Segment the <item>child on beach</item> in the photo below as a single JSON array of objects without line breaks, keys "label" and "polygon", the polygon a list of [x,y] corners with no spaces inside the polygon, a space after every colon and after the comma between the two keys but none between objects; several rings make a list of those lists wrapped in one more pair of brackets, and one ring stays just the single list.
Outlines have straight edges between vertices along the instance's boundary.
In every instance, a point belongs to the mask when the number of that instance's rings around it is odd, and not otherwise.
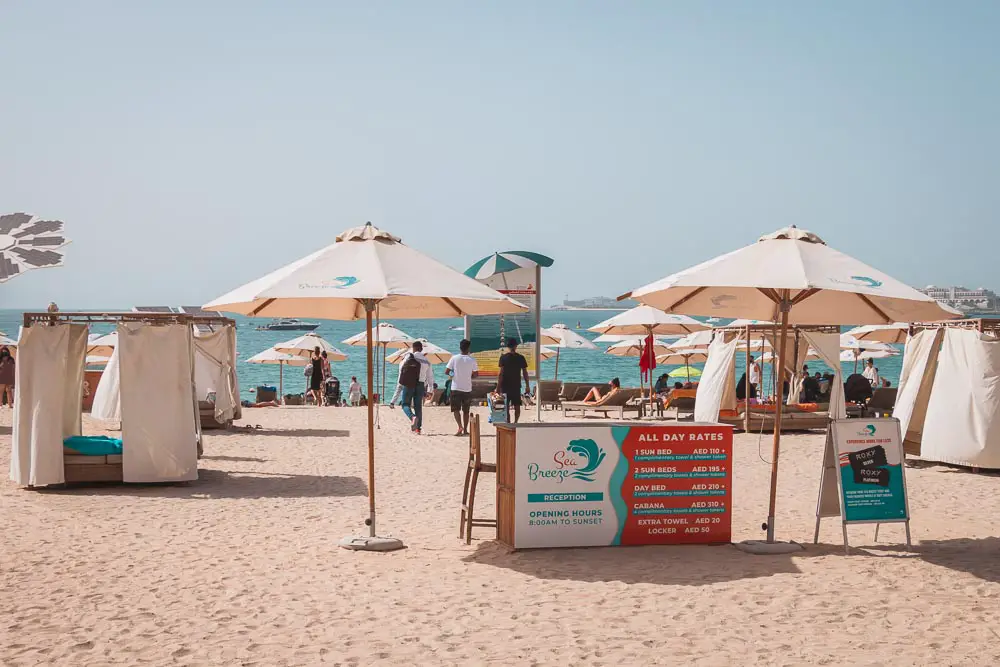
[{"label": "child on beach", "polygon": [[361,386],[358,381],[356,376],[352,376],[348,391],[348,398],[350,405],[356,407],[360,405],[362,390]]}]

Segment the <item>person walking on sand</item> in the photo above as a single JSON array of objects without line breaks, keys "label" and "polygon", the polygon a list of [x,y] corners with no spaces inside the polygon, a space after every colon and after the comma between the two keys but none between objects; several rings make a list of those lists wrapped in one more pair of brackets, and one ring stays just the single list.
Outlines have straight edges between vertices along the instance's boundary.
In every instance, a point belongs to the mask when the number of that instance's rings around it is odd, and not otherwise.
[{"label": "person walking on sand", "polygon": [[356,407],[360,405],[360,403],[362,392],[362,388],[356,376],[352,376],[348,391],[348,397],[349,403],[352,407]]},{"label": "person walking on sand", "polygon": [[469,355],[470,341],[463,338],[459,345],[461,354],[452,357],[448,362],[445,372],[451,378],[450,397],[451,411],[458,427],[457,436],[467,435],[470,417],[472,386],[472,379],[478,376],[478,365],[475,358]]},{"label": "person walking on sand", "polygon": [[5,400],[8,407],[13,408],[14,404],[15,363],[15,361],[10,352],[8,347],[4,346],[0,348],[0,404]]},{"label": "person walking on sand", "polygon": [[508,341],[508,352],[502,355],[499,360],[499,373],[496,387],[496,391],[504,395],[508,421],[510,421],[510,412],[513,407],[514,423],[519,422],[522,400],[521,380],[523,375],[525,384],[525,393],[530,392],[530,383],[527,368],[527,361],[524,356],[517,352],[518,340],[511,337]]},{"label": "person walking on sand", "polygon": [[433,387],[434,381],[433,371],[430,363],[423,352],[423,347],[421,341],[415,341],[412,345],[411,351],[406,354],[401,364],[399,382],[403,386],[402,401],[402,411],[411,423],[411,430],[416,434],[420,434],[422,430],[422,418],[424,397],[427,387]]},{"label": "person walking on sand", "polygon": [[310,359],[310,363],[311,369],[309,390],[306,397],[312,397],[317,407],[321,407],[323,403],[322,398],[322,388],[324,379],[323,362],[321,354],[321,348],[316,345]]}]

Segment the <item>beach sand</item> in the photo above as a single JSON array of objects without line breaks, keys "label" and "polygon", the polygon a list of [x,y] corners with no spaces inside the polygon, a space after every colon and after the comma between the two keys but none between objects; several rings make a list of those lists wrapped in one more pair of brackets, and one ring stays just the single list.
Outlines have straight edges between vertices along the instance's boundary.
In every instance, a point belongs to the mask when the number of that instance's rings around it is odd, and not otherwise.
[{"label": "beach sand", "polygon": [[[725,546],[572,549],[511,553],[490,540],[491,529],[477,529],[471,547],[458,539],[459,510],[467,447],[444,408],[429,409],[424,437],[413,437],[399,412],[383,410],[377,450],[380,532],[401,536],[409,548],[390,554],[348,552],[336,546],[345,534],[362,533],[367,514],[364,409],[248,409],[244,423],[261,424],[262,430],[207,435],[200,481],[182,486],[92,488],[38,492],[0,482],[0,665],[83,665],[544,664],[579,665],[694,664],[983,665],[1000,663],[1000,478],[941,466],[921,466],[908,469],[914,550],[905,552],[901,526],[885,526],[875,547],[870,525],[850,529],[858,551],[845,557],[837,518],[824,521],[820,545],[790,556],[753,556]],[[787,436],[782,455],[777,536],[811,544],[823,437]],[[762,538],[761,523],[766,514],[769,467],[758,456],[770,457],[770,437],[737,436],[735,463],[734,540]],[[0,466],[8,470],[11,411],[0,411]],[[486,476],[480,493],[482,515],[492,515],[492,476]],[[492,458],[492,428],[485,427],[487,453]]]}]

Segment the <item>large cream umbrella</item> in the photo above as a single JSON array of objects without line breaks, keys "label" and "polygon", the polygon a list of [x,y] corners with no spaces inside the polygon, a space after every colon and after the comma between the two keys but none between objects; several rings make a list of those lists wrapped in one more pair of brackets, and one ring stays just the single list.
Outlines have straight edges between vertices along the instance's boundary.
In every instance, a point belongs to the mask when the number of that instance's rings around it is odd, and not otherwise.
[{"label": "large cream umbrella", "polygon": [[283,385],[283,369],[285,365],[296,366],[304,366],[310,363],[308,358],[304,356],[279,351],[272,347],[265,350],[247,359],[247,363],[264,364],[274,364],[279,365],[279,398],[284,402]]},{"label": "large cream umbrella", "polygon": [[[920,292],[859,261],[829,247],[815,234],[791,226],[762,237],[755,243],[641,287],[622,296],[673,313],[700,316],[747,318],[781,322],[779,349],[786,350],[788,325],[859,324],[887,324],[903,321],[929,321],[955,318],[957,314]],[[774,544],[774,523],[782,412],[782,382],[776,382],[777,404],[773,442],[771,485],[767,526],[767,542]],[[785,354],[779,356],[777,378],[784,377]]]},{"label": "large cream umbrella", "polygon": [[874,325],[863,325],[849,330],[846,334],[853,336],[858,340],[879,342],[893,344],[905,344],[909,336],[910,326],[908,323],[897,323]]},{"label": "large cream umbrella", "polygon": [[[381,347],[381,365],[376,365],[376,383],[379,387],[379,402],[384,402],[386,352],[388,348],[399,349],[407,348],[417,339],[399,329],[390,323],[380,322],[370,332],[373,342],[377,348]],[[348,345],[364,347],[367,343],[368,332],[363,331],[341,342]]]},{"label": "large cream umbrella", "polygon": [[[430,364],[437,364],[446,363],[453,357],[452,353],[437,345],[430,342],[425,339],[417,339],[422,345],[422,350]],[[398,350],[388,357],[386,361],[393,364],[401,364],[409,351],[408,347]]]},{"label": "large cream umbrella", "polygon": [[550,348],[546,346],[540,346],[540,358],[543,360],[547,360],[556,356],[558,351]]},{"label": "large cream umbrella", "polygon": [[[226,294],[206,305],[206,309],[260,317],[295,317],[345,320],[366,319],[366,331],[371,331],[375,316],[397,319],[418,318],[450,318],[464,316],[523,312],[526,307],[401,243],[399,239],[369,224],[344,231],[335,243]],[[374,401],[367,401],[367,434],[369,478],[369,536],[365,538],[346,537],[340,544],[350,549],[383,550],[402,548],[402,542],[397,539],[376,537]],[[370,394],[373,387],[372,339],[369,334],[366,343],[367,380]]]},{"label": "large cream umbrella", "polygon": [[317,346],[321,352],[326,352],[330,361],[344,361],[349,357],[322,337],[314,333],[309,333],[275,345],[271,348],[278,352],[301,357],[309,359]]},{"label": "large cream umbrella", "polygon": [[565,324],[557,323],[551,327],[541,329],[542,344],[556,349],[554,380],[558,379],[559,355],[561,349],[575,349],[596,350],[597,346],[590,340],[570,329]]}]

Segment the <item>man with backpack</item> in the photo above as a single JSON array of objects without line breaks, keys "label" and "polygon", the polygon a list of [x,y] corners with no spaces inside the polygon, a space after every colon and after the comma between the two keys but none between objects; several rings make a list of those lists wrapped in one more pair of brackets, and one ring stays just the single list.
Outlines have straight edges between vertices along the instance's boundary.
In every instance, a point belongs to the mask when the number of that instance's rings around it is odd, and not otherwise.
[{"label": "man with backpack", "polygon": [[422,350],[422,345],[421,341],[415,341],[412,345],[411,351],[405,355],[400,366],[398,383],[403,387],[402,398],[402,411],[411,422],[411,429],[415,434],[420,434],[422,427],[422,408],[427,387],[433,387],[434,379],[432,367]]}]

